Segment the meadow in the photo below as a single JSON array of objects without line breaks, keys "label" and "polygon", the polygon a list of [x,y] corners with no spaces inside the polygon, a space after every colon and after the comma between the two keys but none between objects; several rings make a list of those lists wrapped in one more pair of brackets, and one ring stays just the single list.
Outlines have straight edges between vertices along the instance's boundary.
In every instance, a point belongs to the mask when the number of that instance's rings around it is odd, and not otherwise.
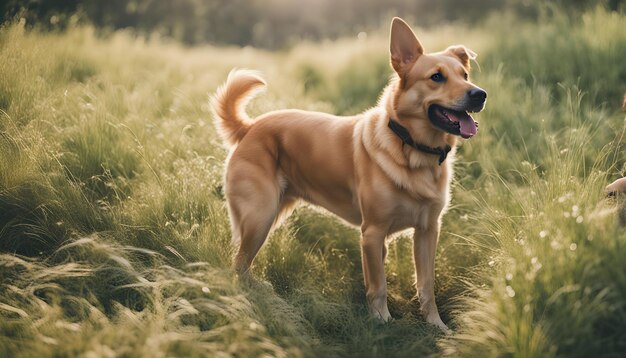
[{"label": "meadow", "polygon": [[352,115],[374,105],[390,74],[386,29],[365,37],[303,43],[278,51],[234,47],[186,46],[157,37],[142,38],[120,30],[101,37],[88,25],[61,32],[27,31],[19,20],[1,26],[0,38],[0,357],[32,357],[301,356],[410,357],[432,355],[483,357],[621,356],[626,350],[626,232],[616,224],[618,199],[607,199],[603,187],[626,172],[625,125],[622,102],[626,87],[626,16],[598,8],[574,17],[551,13],[532,23],[507,15],[492,18],[475,28],[453,25],[416,31],[428,52],[462,42],[479,54],[472,80],[490,93],[485,112],[477,115],[480,133],[460,146],[450,209],[445,217],[436,262],[436,295],[442,318],[455,332],[447,337],[417,315],[410,235],[400,235],[390,242],[386,266],[392,322],[382,325],[367,317],[361,269],[358,230],[321,211],[304,205],[269,238],[253,265],[254,280],[240,281],[231,270],[230,230],[221,182],[226,152],[215,132],[207,100],[233,67],[259,69],[270,86],[249,105],[251,115],[282,108],[298,108]]}]

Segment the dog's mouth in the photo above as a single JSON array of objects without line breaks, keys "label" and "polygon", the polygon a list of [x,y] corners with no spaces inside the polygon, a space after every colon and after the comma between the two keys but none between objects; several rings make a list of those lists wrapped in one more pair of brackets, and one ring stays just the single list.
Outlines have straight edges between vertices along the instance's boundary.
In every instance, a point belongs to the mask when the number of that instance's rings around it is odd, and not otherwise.
[{"label": "dog's mouth", "polygon": [[454,135],[458,135],[466,139],[474,136],[478,130],[478,124],[467,111],[458,111],[443,107],[439,105],[433,104],[428,108],[428,115],[431,122],[437,128]]}]

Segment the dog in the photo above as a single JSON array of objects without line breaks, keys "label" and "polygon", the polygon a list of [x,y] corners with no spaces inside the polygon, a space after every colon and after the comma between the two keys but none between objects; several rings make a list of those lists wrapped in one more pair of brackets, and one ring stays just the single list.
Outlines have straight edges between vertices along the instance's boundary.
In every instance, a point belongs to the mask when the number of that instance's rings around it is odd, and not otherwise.
[{"label": "dog", "polygon": [[620,193],[625,193],[626,195],[626,176],[625,178],[621,178],[616,180],[606,187],[605,190],[608,194],[612,196],[616,195]]},{"label": "dog", "polygon": [[621,227],[626,227],[626,201],[624,198],[626,195],[626,177],[616,180],[604,189],[608,196],[616,198],[618,215],[618,222]]},{"label": "dog", "polygon": [[478,125],[469,113],[484,110],[487,93],[469,80],[470,63],[477,55],[463,45],[452,46],[441,52],[427,54],[411,28],[401,18],[393,18],[390,31],[390,63],[395,73],[380,98],[377,106],[357,115],[342,117],[324,113],[296,110],[278,110],[261,115],[253,121],[244,111],[245,105],[256,90],[266,84],[256,72],[248,70],[233,70],[211,99],[211,105],[218,130],[225,143],[231,148],[224,177],[226,197],[234,244],[238,249],[233,261],[234,269],[241,274],[247,273],[253,260],[273,227],[286,217],[300,199],[322,207],[361,229],[362,266],[369,312],[383,322],[391,319],[387,304],[387,286],[384,270],[386,251],[385,238],[402,230],[414,228],[414,257],[420,310],[426,321],[449,333],[448,328],[440,318],[434,296],[434,263],[442,216],[448,207],[456,148],[459,137],[470,138],[477,134]]}]

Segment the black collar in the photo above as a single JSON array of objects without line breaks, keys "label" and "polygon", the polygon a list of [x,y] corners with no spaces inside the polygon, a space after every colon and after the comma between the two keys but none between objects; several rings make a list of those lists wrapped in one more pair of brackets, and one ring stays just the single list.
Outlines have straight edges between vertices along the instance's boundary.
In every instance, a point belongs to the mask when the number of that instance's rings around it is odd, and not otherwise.
[{"label": "black collar", "polygon": [[388,127],[402,140],[403,144],[406,144],[417,150],[430,154],[439,155],[439,166],[446,160],[448,154],[451,150],[451,148],[448,144],[444,147],[431,147],[418,143],[414,142],[408,130],[397,122],[390,118],[389,120]]}]

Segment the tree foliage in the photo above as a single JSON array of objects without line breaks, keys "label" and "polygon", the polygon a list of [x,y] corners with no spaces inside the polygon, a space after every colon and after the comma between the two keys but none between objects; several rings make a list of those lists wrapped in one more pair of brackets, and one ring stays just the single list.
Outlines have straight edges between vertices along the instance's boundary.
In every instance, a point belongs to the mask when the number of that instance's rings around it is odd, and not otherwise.
[{"label": "tree foliage", "polygon": [[624,0],[576,0],[572,1],[556,0],[484,0],[476,1],[454,0],[391,0],[382,2],[375,0],[181,0],[174,1],[158,0],[69,0],[65,1],[47,0],[9,0],[0,5],[0,23],[18,16],[26,18],[28,24],[47,29],[64,29],[78,21],[90,22],[99,28],[114,29],[131,28],[143,34],[157,33],[190,44],[206,43],[244,45],[273,48],[284,47],[302,39],[333,38],[379,28],[386,25],[391,16],[400,16],[425,27],[452,21],[477,23],[496,11],[511,11],[523,17],[536,17],[544,7],[556,4],[576,12],[600,3],[612,10],[623,8]]}]

